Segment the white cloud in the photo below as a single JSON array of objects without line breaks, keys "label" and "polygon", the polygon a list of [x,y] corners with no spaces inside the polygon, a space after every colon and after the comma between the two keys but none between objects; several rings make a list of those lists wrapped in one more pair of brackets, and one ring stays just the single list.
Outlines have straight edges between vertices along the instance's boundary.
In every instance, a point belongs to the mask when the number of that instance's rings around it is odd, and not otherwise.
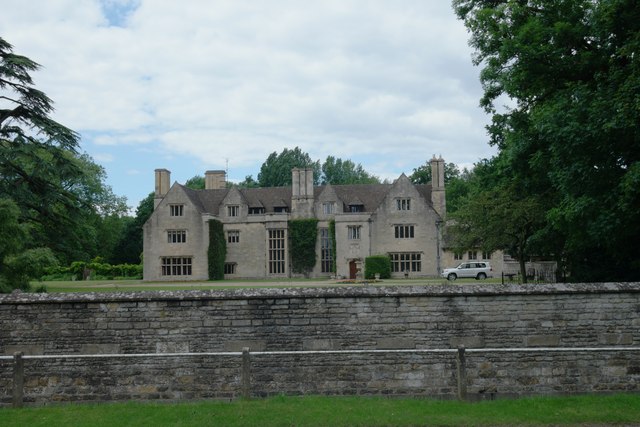
[{"label": "white cloud", "polygon": [[[15,50],[45,65],[36,75],[36,84],[56,101],[56,119],[83,134],[91,143],[115,147],[152,145],[169,157],[188,157],[213,167],[223,167],[226,159],[257,170],[269,153],[297,146],[322,160],[329,154],[349,158],[384,177],[403,167],[416,168],[436,151],[452,162],[471,162],[491,154],[483,128],[488,120],[477,106],[481,92],[463,24],[456,20],[449,2],[438,0],[326,0],[321,2],[225,0],[209,1],[139,0],[10,0],[0,16],[3,37],[15,46]],[[400,153],[403,160],[391,160]]]}]

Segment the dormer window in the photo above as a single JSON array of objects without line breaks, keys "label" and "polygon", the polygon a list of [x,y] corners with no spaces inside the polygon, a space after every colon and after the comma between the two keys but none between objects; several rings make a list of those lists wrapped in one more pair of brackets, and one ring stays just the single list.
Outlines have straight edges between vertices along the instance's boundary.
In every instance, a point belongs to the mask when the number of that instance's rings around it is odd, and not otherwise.
[{"label": "dormer window", "polygon": [[411,199],[409,198],[398,198],[400,199],[396,199],[397,209],[397,210],[402,211],[406,211],[411,210]]},{"label": "dormer window", "polygon": [[335,202],[326,202],[322,204],[323,208],[323,213],[326,214],[331,214],[335,213]]},{"label": "dormer window", "polygon": [[360,205],[360,204],[358,205],[351,205],[349,206],[350,212],[355,213],[360,212],[364,212],[364,205]]},{"label": "dormer window", "polygon": [[240,206],[236,205],[229,205],[231,206],[227,206],[227,212],[229,217],[235,217],[239,216]]},{"label": "dormer window", "polygon": [[287,213],[288,211],[288,207],[284,206],[279,206],[281,207],[274,207],[274,213]]},{"label": "dormer window", "polygon": [[250,207],[248,213],[250,215],[257,215],[264,214],[265,212],[265,208],[263,207]]}]

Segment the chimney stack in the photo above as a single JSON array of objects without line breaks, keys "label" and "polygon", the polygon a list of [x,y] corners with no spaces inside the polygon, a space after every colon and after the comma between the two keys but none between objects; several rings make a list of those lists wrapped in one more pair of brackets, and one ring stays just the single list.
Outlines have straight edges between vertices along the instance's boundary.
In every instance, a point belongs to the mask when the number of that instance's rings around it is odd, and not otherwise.
[{"label": "chimney stack", "polygon": [[294,168],[292,171],[292,214],[293,218],[309,218],[313,216],[314,192],[314,172],[312,168]]},{"label": "chimney stack", "polygon": [[168,192],[170,188],[170,178],[171,172],[166,169],[155,169],[155,186],[154,207],[157,207],[158,205]]},{"label": "chimney stack", "polygon": [[212,189],[226,189],[226,172],[222,170],[210,170],[205,172],[205,189],[209,190]]},{"label": "chimney stack", "polygon": [[441,156],[436,158],[435,154],[430,161],[432,179],[431,186],[432,186],[431,191],[432,204],[437,213],[444,218],[446,211],[446,202],[444,176],[445,163]]}]

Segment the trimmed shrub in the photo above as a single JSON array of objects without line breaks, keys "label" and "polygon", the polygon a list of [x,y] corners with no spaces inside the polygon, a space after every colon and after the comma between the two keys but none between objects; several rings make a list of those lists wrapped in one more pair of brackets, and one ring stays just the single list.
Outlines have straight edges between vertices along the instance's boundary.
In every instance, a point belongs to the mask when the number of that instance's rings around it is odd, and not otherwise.
[{"label": "trimmed shrub", "polygon": [[377,255],[375,256],[365,257],[365,279],[374,279],[377,272],[379,274],[381,279],[387,279],[391,277],[391,262],[388,256],[384,255]]}]

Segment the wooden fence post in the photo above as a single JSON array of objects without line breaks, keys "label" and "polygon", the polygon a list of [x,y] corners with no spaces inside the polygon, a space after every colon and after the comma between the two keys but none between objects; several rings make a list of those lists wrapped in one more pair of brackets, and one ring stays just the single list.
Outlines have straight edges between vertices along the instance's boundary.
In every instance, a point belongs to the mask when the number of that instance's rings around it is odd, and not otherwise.
[{"label": "wooden fence post", "polygon": [[23,352],[16,352],[14,355],[13,378],[13,407],[19,408],[23,406],[24,396],[24,365]]},{"label": "wooden fence post", "polygon": [[251,371],[250,350],[248,347],[244,347],[242,351],[242,373],[241,377],[242,389],[242,397],[245,399],[249,399],[251,395],[251,378],[250,380]]},{"label": "wooden fence post", "polygon": [[457,371],[458,400],[466,400],[467,394],[467,385],[466,370],[465,349],[464,345],[459,345],[456,359]]}]

